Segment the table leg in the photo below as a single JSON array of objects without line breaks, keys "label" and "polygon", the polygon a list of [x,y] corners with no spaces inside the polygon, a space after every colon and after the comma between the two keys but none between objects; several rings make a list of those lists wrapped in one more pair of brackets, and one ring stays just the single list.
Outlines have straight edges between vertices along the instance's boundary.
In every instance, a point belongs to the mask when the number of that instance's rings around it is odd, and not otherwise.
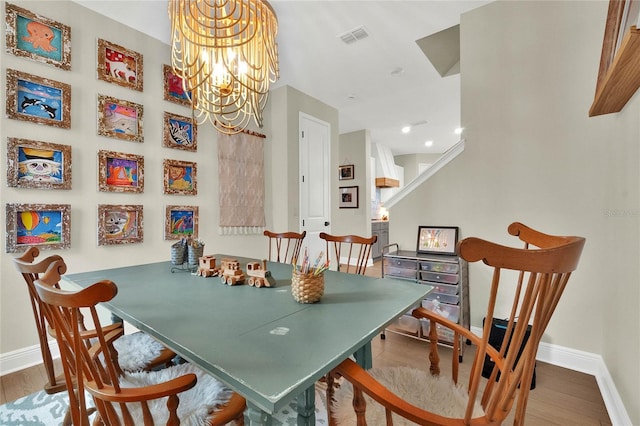
[{"label": "table leg", "polygon": [[246,426],[272,426],[272,416],[254,405],[249,401],[247,401],[247,407],[244,414]]},{"label": "table leg", "polygon": [[315,410],[315,385],[312,385],[311,387],[305,390],[305,392],[298,396],[297,401],[297,426],[314,426],[316,421]]},{"label": "table leg", "polygon": [[372,353],[371,342],[368,342],[355,352],[354,355],[358,364],[363,368],[367,370],[373,368]]}]

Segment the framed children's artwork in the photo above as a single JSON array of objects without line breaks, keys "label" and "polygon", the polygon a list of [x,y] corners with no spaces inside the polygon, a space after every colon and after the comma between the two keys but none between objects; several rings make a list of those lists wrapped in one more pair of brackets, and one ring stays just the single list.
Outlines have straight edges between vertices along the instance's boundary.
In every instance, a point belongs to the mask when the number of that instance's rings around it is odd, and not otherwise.
[{"label": "framed children's artwork", "polygon": [[97,70],[98,79],[112,83],[139,91],[143,91],[143,56],[139,53],[102,39],[98,39],[97,46],[98,59]]},{"label": "framed children's artwork", "polygon": [[339,204],[339,208],[358,208],[359,206],[358,198],[359,198],[358,190],[358,186],[351,186],[347,187],[340,187],[339,190],[340,195]]},{"label": "framed children's artwork", "polygon": [[144,156],[131,154],[102,150],[98,152],[98,185],[99,191],[106,192],[119,192],[142,193],[144,189]]},{"label": "framed children's artwork", "polygon": [[98,245],[113,245],[133,243],[138,243],[143,241],[143,205],[98,205],[98,206]]},{"label": "framed children's artwork", "polygon": [[354,179],[354,165],[341,165],[343,166],[339,166],[339,180],[350,180]]},{"label": "framed children's artwork", "polygon": [[197,126],[194,120],[191,118],[174,114],[168,112],[164,112],[163,127],[163,146],[166,147],[190,151],[197,151]]},{"label": "framed children's artwork", "polygon": [[71,67],[71,30],[68,26],[45,17],[35,14],[27,10],[12,4],[6,3],[6,50],[11,54],[54,66],[69,71]]},{"label": "framed children's artwork", "polygon": [[417,242],[417,252],[427,254],[443,254],[452,255],[456,254],[456,246],[458,239],[458,227],[444,226],[419,226]]},{"label": "framed children's artwork", "polygon": [[25,247],[35,246],[41,249],[66,249],[70,247],[70,204],[24,204],[8,203],[6,207],[6,253],[12,253],[21,252]]},{"label": "framed children's artwork", "polygon": [[166,205],[165,222],[165,229],[164,240],[176,240],[184,238],[197,238],[198,234],[198,214],[199,208],[196,206],[190,206]]},{"label": "framed children's artwork", "polygon": [[71,146],[16,138],[8,138],[7,153],[7,183],[9,187],[71,190],[72,177],[71,168]]},{"label": "framed children's artwork", "polygon": [[15,70],[7,69],[6,106],[6,113],[9,118],[68,129],[71,125],[70,111],[71,107],[71,86],[67,84],[29,74]]},{"label": "framed children's artwork", "polygon": [[144,141],[143,130],[143,106],[132,102],[103,95],[98,95],[98,134],[103,136],[141,143]]},{"label": "framed children's artwork", "polygon": [[164,194],[193,195],[197,195],[197,164],[194,162],[190,162],[166,159],[163,161],[164,179]]},{"label": "framed children's artwork", "polygon": [[185,91],[182,78],[174,73],[171,66],[164,64],[163,69],[164,100],[166,100],[184,106],[191,107],[191,95],[190,91]]}]

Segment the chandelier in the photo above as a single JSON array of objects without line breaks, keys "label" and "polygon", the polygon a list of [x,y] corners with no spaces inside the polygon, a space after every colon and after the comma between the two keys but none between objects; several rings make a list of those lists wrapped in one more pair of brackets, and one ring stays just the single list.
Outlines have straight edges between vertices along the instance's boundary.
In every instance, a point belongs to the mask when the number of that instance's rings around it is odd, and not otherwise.
[{"label": "chandelier", "polygon": [[200,125],[208,119],[219,131],[228,134],[238,133],[246,128],[252,117],[260,128],[263,124],[262,112],[267,101],[270,83],[275,82],[279,75],[276,38],[278,27],[276,15],[270,4],[265,0],[169,0],[168,12],[171,22],[172,65],[174,72],[183,79],[183,86],[191,101],[194,117]]}]

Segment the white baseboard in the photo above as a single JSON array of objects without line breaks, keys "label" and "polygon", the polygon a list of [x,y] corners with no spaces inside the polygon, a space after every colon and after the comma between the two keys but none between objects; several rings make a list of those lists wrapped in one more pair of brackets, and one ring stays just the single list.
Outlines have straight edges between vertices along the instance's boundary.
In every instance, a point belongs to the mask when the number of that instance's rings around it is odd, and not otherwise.
[{"label": "white baseboard", "polygon": [[[42,364],[43,362],[39,344],[18,350],[0,354],[0,377],[35,365]],[[53,359],[59,358],[59,349],[56,341],[52,339],[49,343],[50,348]]]},{"label": "white baseboard", "polygon": [[[623,404],[614,382],[601,356],[596,354],[585,352],[547,343],[541,342],[539,348],[536,359],[540,361],[572,370],[592,375],[595,377],[613,426],[625,426],[631,424],[631,420]],[[35,345],[0,355],[0,375],[6,375],[43,362],[38,344]],[[57,341],[49,341],[53,358],[59,357]],[[472,327],[472,331],[476,334],[480,334],[482,330],[478,327]]]}]

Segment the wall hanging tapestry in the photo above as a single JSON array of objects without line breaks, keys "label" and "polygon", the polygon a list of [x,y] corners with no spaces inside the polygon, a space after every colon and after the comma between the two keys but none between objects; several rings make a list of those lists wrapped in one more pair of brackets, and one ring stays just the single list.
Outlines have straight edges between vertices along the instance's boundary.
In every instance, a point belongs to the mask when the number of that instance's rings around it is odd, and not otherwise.
[{"label": "wall hanging tapestry", "polygon": [[265,227],[264,200],[265,196],[263,136],[254,134],[244,133],[229,135],[218,133],[219,200],[220,212],[220,233],[225,235],[234,234],[262,234]]}]

